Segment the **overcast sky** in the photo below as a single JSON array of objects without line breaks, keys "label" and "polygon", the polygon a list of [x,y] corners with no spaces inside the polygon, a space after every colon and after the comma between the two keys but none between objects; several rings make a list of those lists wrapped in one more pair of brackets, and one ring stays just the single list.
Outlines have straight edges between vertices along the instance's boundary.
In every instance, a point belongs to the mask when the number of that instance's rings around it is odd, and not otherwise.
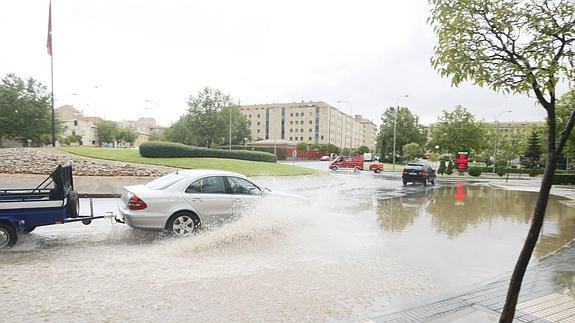
[{"label": "overcast sky", "polygon": [[[382,111],[398,102],[410,108],[426,124],[436,121],[442,111],[461,103],[480,119],[509,121],[543,120],[544,110],[530,97],[497,94],[470,84],[452,89],[449,79],[442,79],[429,65],[436,37],[426,22],[429,10],[428,0],[391,1],[254,1],[100,0],[96,1],[54,0],[52,6],[55,105],[71,104],[86,113],[118,121],[153,115],[162,125],[168,125],[185,112],[187,99],[206,86],[218,88],[243,104],[253,104],[315,100],[324,101],[348,113],[361,114],[379,124]],[[50,58],[46,49],[48,0],[1,0],[0,5],[0,78],[11,72],[23,77],[32,77],[50,86]]]}]

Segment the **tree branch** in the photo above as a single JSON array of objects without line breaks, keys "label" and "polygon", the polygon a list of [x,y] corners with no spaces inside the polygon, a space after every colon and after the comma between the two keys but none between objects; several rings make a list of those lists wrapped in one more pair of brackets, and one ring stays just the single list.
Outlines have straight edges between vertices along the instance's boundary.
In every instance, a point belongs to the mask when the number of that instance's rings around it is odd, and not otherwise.
[{"label": "tree branch", "polygon": [[565,145],[570,135],[575,124],[575,107],[572,107],[572,111],[571,112],[568,120],[566,126],[561,132],[560,140],[555,152],[557,154],[561,153],[561,152]]}]

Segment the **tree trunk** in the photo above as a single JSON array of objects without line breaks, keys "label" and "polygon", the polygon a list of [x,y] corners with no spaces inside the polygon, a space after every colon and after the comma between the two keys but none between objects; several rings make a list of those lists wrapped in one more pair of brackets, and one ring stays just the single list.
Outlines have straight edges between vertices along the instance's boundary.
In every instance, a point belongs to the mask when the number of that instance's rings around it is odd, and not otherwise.
[{"label": "tree trunk", "polygon": [[[500,319],[500,323],[511,323],[513,320],[523,278],[525,273],[533,251],[537,242],[542,228],[551,187],[556,168],[557,154],[554,150],[555,148],[555,131],[550,130],[548,136],[549,137],[547,157],[545,169],[532,219],[530,228],[526,239],[514,269],[510,282],[505,304]],[[553,121],[553,127],[555,126]]]}]

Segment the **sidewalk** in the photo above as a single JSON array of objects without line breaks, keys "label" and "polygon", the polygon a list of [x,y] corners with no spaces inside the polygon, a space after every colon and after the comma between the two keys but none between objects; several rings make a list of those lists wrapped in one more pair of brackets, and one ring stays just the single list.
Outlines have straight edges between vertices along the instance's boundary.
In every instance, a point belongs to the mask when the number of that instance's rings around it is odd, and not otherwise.
[{"label": "sidewalk", "polygon": [[[566,247],[545,259],[536,265],[530,266],[524,278],[515,316],[514,322],[575,322],[575,243],[571,242]],[[501,276],[450,294],[430,300],[420,305],[389,314],[371,318],[370,322],[384,322],[403,323],[414,322],[452,323],[497,322],[503,307],[511,273]]]}]

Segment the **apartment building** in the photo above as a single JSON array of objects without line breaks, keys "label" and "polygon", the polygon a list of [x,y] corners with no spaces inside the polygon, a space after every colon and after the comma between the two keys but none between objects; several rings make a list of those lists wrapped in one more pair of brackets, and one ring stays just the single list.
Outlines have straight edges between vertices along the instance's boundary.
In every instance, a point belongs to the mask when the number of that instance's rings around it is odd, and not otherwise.
[{"label": "apartment building", "polygon": [[[494,132],[496,131],[499,138],[502,139],[512,139],[516,137],[523,137],[527,138],[531,133],[535,129],[540,128],[545,126],[545,121],[512,121],[510,122],[487,122],[485,123],[489,130]],[[437,125],[437,123],[434,123],[424,128],[427,136],[427,140],[430,141],[432,140],[432,134],[433,130]]]},{"label": "apartment building", "polygon": [[545,126],[545,121],[538,121],[532,122],[524,121],[522,122],[487,122],[488,127],[494,130],[497,130],[497,134],[500,139],[512,139],[518,137],[522,137],[527,138],[531,133],[534,129],[540,128]]},{"label": "apartment building", "polygon": [[342,112],[336,108],[322,101],[303,102],[244,105],[239,108],[246,117],[249,123],[252,137],[254,141],[260,140],[279,139],[292,141],[296,143],[319,144],[333,144],[341,148],[356,148],[364,145],[373,150],[375,146],[375,139],[377,128],[373,123],[360,115],[352,116]]},{"label": "apartment building", "polygon": [[[63,136],[66,137],[72,135],[80,135],[82,139],[79,145],[98,145],[97,136],[97,123],[103,120],[102,118],[84,116],[82,112],[69,105],[66,105],[56,108],[56,112],[65,126]],[[136,120],[127,120],[119,122],[116,122],[120,128],[128,128],[136,131],[139,134],[134,143],[137,146],[147,141],[151,133],[161,131],[163,127],[157,126],[155,118],[140,118]]]},{"label": "apartment building", "polygon": [[92,117],[93,118],[84,117],[82,112],[69,105],[64,105],[56,109],[56,112],[59,116],[64,126],[63,136],[65,137],[73,135],[78,135],[82,137],[81,141],[78,145],[97,145],[96,124],[101,119]]}]

